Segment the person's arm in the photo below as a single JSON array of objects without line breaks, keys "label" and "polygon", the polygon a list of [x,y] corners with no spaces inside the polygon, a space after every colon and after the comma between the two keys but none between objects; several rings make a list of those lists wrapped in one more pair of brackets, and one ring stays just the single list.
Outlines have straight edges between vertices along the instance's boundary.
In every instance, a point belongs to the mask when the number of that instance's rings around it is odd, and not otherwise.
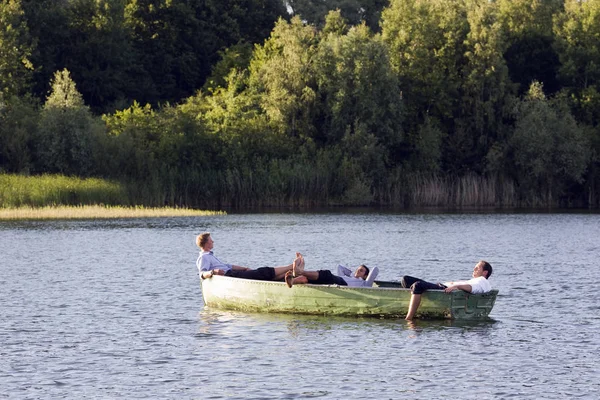
[{"label": "person's arm", "polygon": [[371,271],[370,272],[365,281],[365,286],[368,287],[372,287],[373,283],[375,280],[377,276],[379,271],[378,267],[372,267]]},{"label": "person's arm", "polygon": [[249,270],[252,268],[242,266],[234,265],[232,265],[232,270],[236,270],[243,271]]},{"label": "person's arm", "polygon": [[337,275],[343,277],[345,276],[350,277],[352,273],[352,271],[346,267],[340,264],[339,264],[337,268]]},{"label": "person's arm", "polygon": [[462,290],[471,293],[472,291],[472,286],[468,284],[457,284],[459,285],[454,285],[447,287],[444,291],[447,293],[449,293],[456,290]]},{"label": "person's arm", "polygon": [[203,271],[201,274],[201,278],[204,279],[210,278],[214,275],[225,275],[225,270],[214,268],[216,269],[214,269],[207,271]]},{"label": "person's arm", "polygon": [[[462,290],[474,294],[479,294],[488,292],[491,288],[487,280],[483,277],[477,277],[479,278],[474,278],[467,281],[457,282],[449,282],[450,284],[449,286],[447,283],[448,289],[444,290],[449,293],[450,292],[457,289]],[[451,290],[447,290],[451,288]]]}]

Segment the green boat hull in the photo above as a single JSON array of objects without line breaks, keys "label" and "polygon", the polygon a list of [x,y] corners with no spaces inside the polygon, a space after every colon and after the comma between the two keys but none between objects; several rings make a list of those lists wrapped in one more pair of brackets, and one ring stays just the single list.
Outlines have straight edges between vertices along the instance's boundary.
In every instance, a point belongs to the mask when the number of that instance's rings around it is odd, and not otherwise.
[{"label": "green boat hull", "polygon": [[[406,316],[411,294],[409,289],[405,289],[395,282],[376,281],[376,287],[362,288],[331,285],[294,285],[291,289],[283,282],[260,281],[220,276],[215,276],[202,281],[201,285],[205,305],[210,308],[251,312],[347,316],[357,316],[387,318],[400,318]],[[493,307],[498,291],[493,289],[490,293],[475,295],[462,291],[455,291],[449,294],[439,291],[427,291],[423,294],[421,303],[416,318],[475,320],[487,318]]]}]

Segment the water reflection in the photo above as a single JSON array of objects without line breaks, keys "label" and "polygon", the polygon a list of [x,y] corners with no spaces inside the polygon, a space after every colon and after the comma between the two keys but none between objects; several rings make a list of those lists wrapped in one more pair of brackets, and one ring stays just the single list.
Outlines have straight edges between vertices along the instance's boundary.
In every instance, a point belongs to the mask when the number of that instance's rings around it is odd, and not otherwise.
[{"label": "water reflection", "polygon": [[265,332],[286,329],[290,339],[295,339],[309,335],[337,335],[341,334],[347,339],[353,339],[355,331],[362,333],[377,331],[381,333],[392,331],[398,333],[405,331],[415,334],[427,334],[432,332],[448,330],[489,334],[497,322],[493,319],[474,321],[444,320],[424,320],[416,319],[408,322],[403,319],[386,319],[292,314],[248,313],[210,309],[205,309],[199,312],[199,325],[197,337],[205,338],[217,335],[223,337],[234,337],[250,327],[258,329]]}]

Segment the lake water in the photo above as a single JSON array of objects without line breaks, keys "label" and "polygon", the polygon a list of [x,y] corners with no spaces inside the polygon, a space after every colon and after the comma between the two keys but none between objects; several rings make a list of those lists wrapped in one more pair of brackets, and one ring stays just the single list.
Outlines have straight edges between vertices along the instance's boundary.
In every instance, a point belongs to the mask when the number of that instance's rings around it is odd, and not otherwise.
[{"label": "lake water", "polygon": [[[454,398],[473,399],[553,399],[596,398],[600,397],[600,281],[597,274],[600,255],[600,214],[438,214],[338,213],[250,214],[189,218],[98,221],[0,222],[0,398],[176,398],[213,399],[236,398],[261,399],[285,398],[380,399]],[[472,323],[336,318],[238,313],[204,309],[196,266],[195,235],[208,229],[215,240],[215,254],[224,261],[255,267],[288,264],[297,250],[305,254],[307,269],[335,268],[337,264],[378,266],[382,280],[395,280],[407,273],[434,281],[470,277],[473,266],[481,258],[493,264],[492,286],[500,290],[490,321]]]}]

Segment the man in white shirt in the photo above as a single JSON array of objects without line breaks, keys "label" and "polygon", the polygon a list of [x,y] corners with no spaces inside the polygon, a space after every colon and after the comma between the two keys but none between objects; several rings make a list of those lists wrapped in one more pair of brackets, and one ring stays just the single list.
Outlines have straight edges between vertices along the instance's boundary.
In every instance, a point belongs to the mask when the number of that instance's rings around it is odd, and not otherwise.
[{"label": "man in white shirt", "polygon": [[[196,241],[197,246],[202,249],[197,260],[197,265],[201,279],[211,278],[214,275],[223,275],[240,278],[262,280],[282,280],[287,272],[292,270],[293,264],[277,267],[264,267],[253,269],[247,267],[224,263],[217,259],[212,250],[215,244],[208,231],[197,236]],[[300,262],[295,260],[295,264]]]},{"label": "man in white shirt", "polygon": [[491,291],[491,286],[488,280],[492,273],[492,267],[488,262],[481,260],[476,265],[472,274],[473,278],[465,281],[454,281],[442,283],[433,283],[409,276],[404,276],[401,282],[403,287],[411,289],[411,298],[407,314],[405,320],[412,320],[420,304],[422,293],[427,290],[443,290],[447,293],[457,290],[462,290],[474,294],[485,293]]}]

